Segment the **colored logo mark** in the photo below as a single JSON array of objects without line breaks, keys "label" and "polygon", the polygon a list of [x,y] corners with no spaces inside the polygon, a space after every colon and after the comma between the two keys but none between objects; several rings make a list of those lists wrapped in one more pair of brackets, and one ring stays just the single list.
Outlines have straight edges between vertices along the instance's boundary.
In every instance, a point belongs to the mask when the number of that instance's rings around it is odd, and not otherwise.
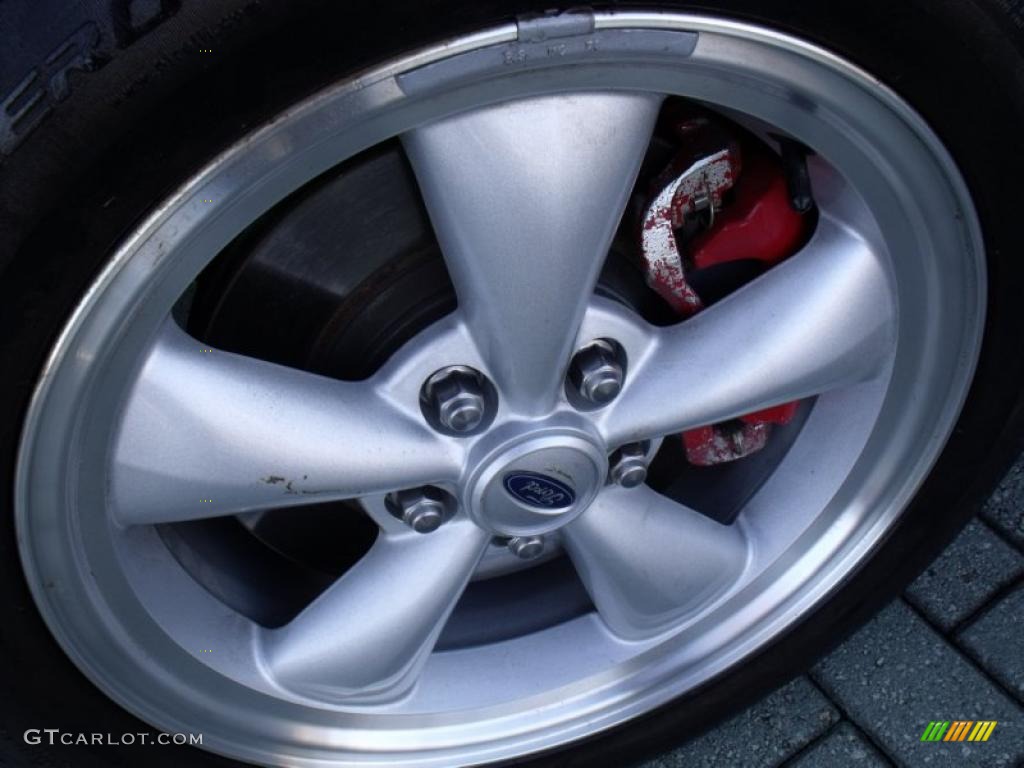
[{"label": "colored logo mark", "polygon": [[543,474],[523,471],[511,473],[505,476],[503,482],[505,489],[514,497],[525,504],[533,507],[553,509],[569,508],[575,501],[575,493],[567,484]]},{"label": "colored logo mark", "polygon": [[933,742],[937,741],[958,742],[968,741],[975,742],[988,741],[998,721],[933,721],[928,724],[919,741],[926,741]]}]

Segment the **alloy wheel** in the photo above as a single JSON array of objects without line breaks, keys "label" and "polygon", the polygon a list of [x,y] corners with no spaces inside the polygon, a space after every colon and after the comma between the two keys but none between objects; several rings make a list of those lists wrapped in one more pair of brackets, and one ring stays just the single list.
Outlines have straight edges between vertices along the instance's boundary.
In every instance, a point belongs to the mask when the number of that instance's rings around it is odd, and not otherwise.
[{"label": "alloy wheel", "polygon": [[[19,462],[17,505],[24,569],[47,623],[71,658],[113,699],[163,729],[204,731],[208,748],[257,763],[453,765],[522,756],[615,726],[707,681],[783,631],[852,572],[891,527],[948,437],[971,377],[982,330],[985,285],[979,230],[966,189],[940,142],[904,102],[852,65],[803,42],[760,28],[704,17],[632,12],[544,17],[491,29],[396,60],[314,97],[225,152],[181,188],[129,237],[76,311],[55,348],[26,423]],[[418,331],[367,378],[342,381],[213,347],[186,332],[192,285],[202,270],[242,232],[288,196],[347,159],[397,136],[411,165],[457,297],[458,309]],[[778,134],[805,145],[818,220],[800,251],[684,322],[657,326],[596,288],[667,98],[690,99],[766,139]],[[376,525],[376,539],[365,555],[284,623],[259,622],[221,600],[170,547],[160,529],[195,521],[352,500]],[[731,524],[725,525],[644,483],[651,457],[679,433],[799,399],[809,403],[799,430]],[[546,626],[485,642],[437,646],[467,587],[495,557],[527,570],[565,551],[594,608]]]}]

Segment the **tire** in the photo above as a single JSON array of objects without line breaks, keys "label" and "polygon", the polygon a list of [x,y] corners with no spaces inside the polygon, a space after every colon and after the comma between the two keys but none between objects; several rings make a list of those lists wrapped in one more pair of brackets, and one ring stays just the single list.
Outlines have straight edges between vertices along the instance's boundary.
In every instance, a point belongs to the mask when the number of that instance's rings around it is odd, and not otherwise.
[{"label": "tire", "polygon": [[[0,142],[0,317],[13,332],[0,341],[0,464],[4,491],[0,529],[0,604],[7,618],[0,633],[0,652],[11,661],[3,668],[3,763],[128,767],[143,758],[151,765],[230,765],[230,759],[187,747],[29,745],[21,735],[29,729],[55,728],[72,733],[159,733],[111,701],[69,660],[40,615],[21,564],[13,504],[20,439],[34,392],[69,317],[121,242],[163,199],[225,148],[297,102],[355,72],[419,46],[496,24],[523,12],[542,11],[551,3],[438,1],[347,4],[165,0],[161,4],[41,1],[0,6],[0,35],[17,43],[0,63]],[[750,22],[811,42],[852,62],[891,88],[923,117],[953,158],[974,202],[984,239],[988,287],[983,343],[968,397],[940,456],[893,527],[842,583],[774,640],[697,688],[626,723],[527,758],[535,765],[624,765],[648,757],[702,732],[798,674],[870,618],[926,567],[971,517],[1024,443],[1024,316],[1016,309],[1024,289],[1024,235],[1016,223],[1017,191],[1024,167],[1018,139],[1024,130],[1024,3],[977,0],[938,3],[872,0],[823,4],[796,0],[657,3],[662,7]],[[19,111],[34,93],[42,94],[34,110]],[[639,3],[615,3],[616,8],[645,7]]]}]

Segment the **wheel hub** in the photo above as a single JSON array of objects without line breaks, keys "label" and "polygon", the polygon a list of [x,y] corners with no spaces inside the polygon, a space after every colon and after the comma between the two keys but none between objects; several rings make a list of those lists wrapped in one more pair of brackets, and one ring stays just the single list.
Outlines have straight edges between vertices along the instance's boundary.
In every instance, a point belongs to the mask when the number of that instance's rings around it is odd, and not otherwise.
[{"label": "wheel hub", "polygon": [[584,428],[572,426],[548,426],[525,431],[509,430],[503,435],[485,443],[472,459],[475,469],[470,475],[466,486],[469,514],[479,526],[499,536],[532,536],[550,532],[567,524],[588,507],[607,476],[607,456],[599,440]]}]

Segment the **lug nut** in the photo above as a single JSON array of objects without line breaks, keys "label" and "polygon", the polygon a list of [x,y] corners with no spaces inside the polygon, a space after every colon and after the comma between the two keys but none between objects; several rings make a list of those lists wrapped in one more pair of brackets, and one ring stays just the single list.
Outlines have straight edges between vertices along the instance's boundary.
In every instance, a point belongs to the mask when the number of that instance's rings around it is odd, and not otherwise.
[{"label": "lug nut", "polygon": [[640,443],[632,443],[624,446],[613,454],[609,476],[612,482],[626,488],[637,487],[645,481],[647,472],[647,459],[645,447]]},{"label": "lug nut", "polygon": [[621,390],[624,378],[624,370],[611,343],[603,340],[597,340],[583,348],[574,356],[570,368],[570,380],[583,399],[595,405],[605,405],[617,397]]},{"label": "lug nut", "polygon": [[510,551],[518,557],[525,560],[533,559],[541,555],[544,549],[544,541],[542,537],[538,536],[518,536],[510,538],[507,545]]},{"label": "lug nut", "polygon": [[393,514],[419,533],[429,533],[438,529],[446,519],[448,511],[443,492],[430,486],[416,489],[402,491],[392,494],[388,497],[389,507]]},{"label": "lug nut", "polygon": [[483,422],[487,407],[480,374],[470,368],[459,366],[453,366],[438,371],[429,378],[424,386],[424,395],[430,406],[438,423],[445,429],[453,433],[462,434],[473,432]]}]

